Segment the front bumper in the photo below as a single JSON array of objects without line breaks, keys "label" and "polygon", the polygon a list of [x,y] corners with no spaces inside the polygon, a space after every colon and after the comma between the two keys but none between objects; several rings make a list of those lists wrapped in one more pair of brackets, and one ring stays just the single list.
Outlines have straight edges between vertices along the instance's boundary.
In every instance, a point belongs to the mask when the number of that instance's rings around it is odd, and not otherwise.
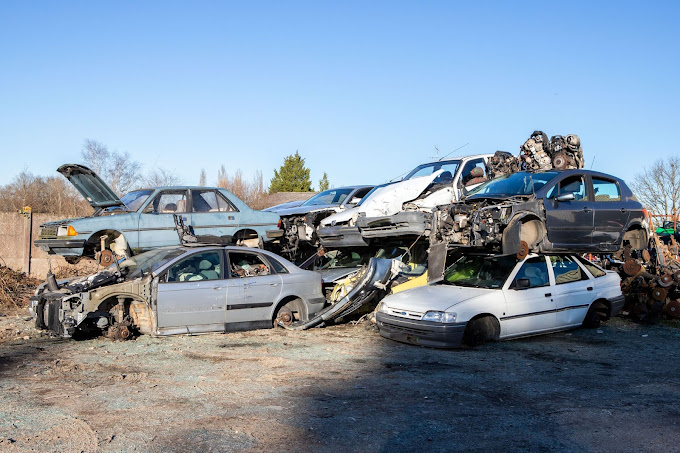
[{"label": "front bumper", "polygon": [[82,256],[86,240],[82,239],[78,240],[74,239],[39,239],[34,241],[34,245],[49,254],[55,254],[63,256]]},{"label": "front bumper", "polygon": [[400,342],[424,346],[439,348],[455,348],[460,347],[467,323],[449,323],[447,324],[429,321],[413,320],[378,312],[376,315],[376,320],[381,336]]},{"label": "front bumper", "polygon": [[410,235],[419,236],[423,234],[431,228],[431,216],[419,211],[409,211],[407,212],[400,212],[392,216],[378,217],[359,217],[357,220],[357,225],[361,232],[361,235],[365,238],[400,236]]},{"label": "front bumper", "polygon": [[321,244],[327,248],[356,247],[368,246],[368,244],[364,239],[361,234],[358,227],[340,226],[331,226],[327,227],[320,227],[317,231]]}]

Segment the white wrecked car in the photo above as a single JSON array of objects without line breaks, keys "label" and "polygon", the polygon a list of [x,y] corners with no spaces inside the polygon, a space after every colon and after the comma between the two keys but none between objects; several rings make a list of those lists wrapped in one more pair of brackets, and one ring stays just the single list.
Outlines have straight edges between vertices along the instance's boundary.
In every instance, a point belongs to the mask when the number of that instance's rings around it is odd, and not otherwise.
[{"label": "white wrecked car", "polygon": [[366,195],[355,207],[327,217],[321,221],[317,234],[322,245],[327,248],[366,246],[372,238],[391,236],[418,236],[425,230],[426,216],[435,207],[461,199],[463,188],[470,189],[486,181],[486,162],[494,155],[490,154],[479,154],[460,158],[437,161],[420,165],[407,174],[401,181],[378,186]]}]

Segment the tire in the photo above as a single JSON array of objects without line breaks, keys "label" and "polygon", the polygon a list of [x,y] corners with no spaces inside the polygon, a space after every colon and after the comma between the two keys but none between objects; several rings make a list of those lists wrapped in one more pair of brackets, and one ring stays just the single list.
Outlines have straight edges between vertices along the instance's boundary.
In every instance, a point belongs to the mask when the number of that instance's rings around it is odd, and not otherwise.
[{"label": "tire", "polygon": [[284,327],[290,326],[293,322],[305,320],[306,316],[305,306],[303,300],[299,298],[297,298],[287,302],[287,303],[280,305],[276,310],[273,321],[273,327],[276,327],[280,325]]},{"label": "tire", "polygon": [[466,328],[464,335],[463,342],[470,346],[478,346],[490,341],[494,341],[498,339],[499,332],[498,334],[497,324],[492,316],[483,316],[485,317],[476,318],[469,322]]},{"label": "tire", "polygon": [[586,328],[596,328],[600,327],[602,323],[607,318],[606,306],[600,302],[593,302],[589,308],[583,321],[582,326]]}]

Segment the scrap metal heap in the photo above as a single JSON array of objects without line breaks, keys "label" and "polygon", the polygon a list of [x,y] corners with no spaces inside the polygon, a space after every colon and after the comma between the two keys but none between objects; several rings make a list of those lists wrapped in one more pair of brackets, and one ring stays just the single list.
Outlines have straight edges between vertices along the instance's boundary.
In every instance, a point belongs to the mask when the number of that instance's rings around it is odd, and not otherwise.
[{"label": "scrap metal heap", "polygon": [[622,280],[622,290],[626,298],[626,308],[630,316],[640,321],[652,323],[656,323],[663,316],[680,320],[680,263],[678,242],[671,236],[668,244],[664,244],[655,233],[650,241],[650,248],[642,251],[637,258],[633,256],[633,252],[630,246],[626,246],[616,258],[621,258],[623,263],[619,268]]},{"label": "scrap metal heap", "polygon": [[553,170],[580,169],[584,167],[583,151],[581,145],[580,139],[577,135],[571,134],[565,136],[557,135],[550,138],[542,131],[534,131],[520,148],[519,156],[514,156],[510,153],[505,151],[497,151],[493,157],[487,162],[487,174],[489,179],[523,170],[540,171]]}]

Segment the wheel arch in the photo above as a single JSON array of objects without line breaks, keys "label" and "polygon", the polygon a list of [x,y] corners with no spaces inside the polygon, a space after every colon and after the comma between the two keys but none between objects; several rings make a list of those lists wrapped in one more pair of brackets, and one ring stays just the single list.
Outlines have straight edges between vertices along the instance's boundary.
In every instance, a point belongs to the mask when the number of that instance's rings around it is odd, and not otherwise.
[{"label": "wheel arch", "polygon": [[126,254],[130,249],[130,247],[128,239],[123,232],[115,229],[103,229],[92,233],[85,243],[84,256],[87,250],[89,256],[90,252],[93,258],[95,254],[101,246],[101,236],[109,236],[106,241],[106,245],[109,246],[122,236],[124,240],[124,245],[126,249]]},{"label": "wheel arch", "polygon": [[480,313],[472,317],[467,323],[466,328],[466,332],[471,324],[476,320],[487,317],[491,319],[493,325],[495,330],[493,338],[493,341],[497,341],[500,337],[501,331],[500,321],[497,316],[493,314],[488,312],[483,312],[485,313]]},{"label": "wheel arch", "polygon": [[270,314],[270,318],[273,323],[275,319],[278,311],[278,310],[285,305],[290,302],[297,300],[301,301],[299,305],[300,306],[301,316],[304,320],[308,320],[308,315],[307,306],[303,298],[299,296],[295,295],[286,295],[274,304],[273,303],[273,308]]},{"label": "wheel arch", "polygon": [[634,250],[642,250],[648,246],[649,236],[647,229],[639,222],[635,221],[630,224],[622,236],[621,245],[627,240],[631,245]]}]

